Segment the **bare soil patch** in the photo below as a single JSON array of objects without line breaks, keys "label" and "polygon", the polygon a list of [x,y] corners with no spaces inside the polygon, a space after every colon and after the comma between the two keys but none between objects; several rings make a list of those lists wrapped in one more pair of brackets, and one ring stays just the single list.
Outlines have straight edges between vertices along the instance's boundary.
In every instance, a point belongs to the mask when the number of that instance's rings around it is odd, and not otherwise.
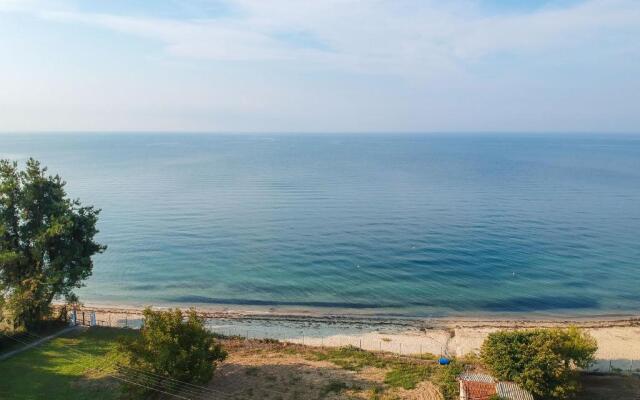
[{"label": "bare soil patch", "polygon": [[413,389],[405,389],[385,384],[385,376],[390,368],[366,365],[359,368],[339,366],[330,361],[318,359],[320,350],[301,345],[237,339],[238,340],[224,340],[224,346],[229,352],[229,357],[217,369],[209,388],[225,394],[231,398],[245,400],[270,399],[274,400],[313,399],[381,399],[442,400],[437,388],[427,381],[420,382]]}]

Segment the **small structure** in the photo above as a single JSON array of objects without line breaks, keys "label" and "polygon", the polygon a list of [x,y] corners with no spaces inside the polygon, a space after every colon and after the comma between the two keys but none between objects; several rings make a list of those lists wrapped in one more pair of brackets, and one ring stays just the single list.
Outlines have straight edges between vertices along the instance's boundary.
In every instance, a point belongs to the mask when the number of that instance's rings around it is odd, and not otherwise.
[{"label": "small structure", "polygon": [[460,400],[488,400],[493,396],[498,395],[501,399],[510,400],[534,400],[532,395],[518,385],[512,382],[499,382],[489,375],[485,374],[463,373],[458,378],[460,385]]},{"label": "small structure", "polygon": [[460,380],[460,400],[489,400],[493,396],[497,394],[496,387],[495,383],[480,382],[474,381],[466,381]]}]

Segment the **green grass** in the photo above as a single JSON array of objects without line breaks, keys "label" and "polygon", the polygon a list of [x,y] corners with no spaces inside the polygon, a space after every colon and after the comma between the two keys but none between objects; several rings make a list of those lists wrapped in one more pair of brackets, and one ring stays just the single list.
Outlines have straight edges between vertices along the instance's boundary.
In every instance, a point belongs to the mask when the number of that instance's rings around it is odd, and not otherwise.
[{"label": "green grass", "polygon": [[347,370],[358,371],[365,367],[372,366],[370,367],[385,368],[389,363],[383,358],[371,352],[363,350],[353,346],[348,346],[339,348],[329,349],[327,351],[314,353],[314,359],[321,361],[329,361]]},{"label": "green grass", "polygon": [[117,337],[136,334],[137,332],[119,329],[95,327],[82,332],[74,332],[22,353],[0,363],[0,398],[9,398],[19,400],[36,400],[40,399],[55,400],[108,400],[117,399],[120,394],[118,381],[109,378],[105,372],[99,369],[105,369],[120,357],[115,351]]},{"label": "green grass", "polygon": [[384,383],[393,387],[401,387],[405,389],[414,389],[419,382],[429,379],[433,372],[433,367],[424,365],[419,365],[407,363],[399,363],[393,366],[391,370],[386,373]]},{"label": "green grass", "polygon": [[[362,350],[353,346],[344,347],[313,352],[312,357],[316,360],[329,361],[344,369],[358,371],[366,367],[372,367],[386,369],[386,373],[384,383],[391,387],[401,387],[405,389],[414,389],[418,383],[428,380],[438,386],[446,400],[457,399],[459,395],[457,377],[464,369],[465,362],[459,362],[453,361],[449,366],[441,366],[427,362],[434,359],[434,355],[425,355],[413,357],[394,358],[378,353]],[[371,398],[376,398],[378,393],[373,393]]]},{"label": "green grass", "polygon": [[[30,343],[34,341],[34,337],[24,332],[23,330],[15,331],[6,326],[3,327],[0,323],[0,354],[8,352],[24,346],[24,343]],[[58,321],[44,321],[41,325],[31,332],[31,333],[40,337],[44,337],[57,332],[69,326],[68,324]]]}]

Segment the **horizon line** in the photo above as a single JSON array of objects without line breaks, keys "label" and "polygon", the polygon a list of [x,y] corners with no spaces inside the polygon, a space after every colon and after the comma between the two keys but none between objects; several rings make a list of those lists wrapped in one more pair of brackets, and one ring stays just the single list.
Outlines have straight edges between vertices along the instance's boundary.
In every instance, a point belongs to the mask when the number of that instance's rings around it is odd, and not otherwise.
[{"label": "horizon line", "polygon": [[467,131],[297,131],[293,130],[289,131],[234,131],[212,130],[52,130],[48,131],[34,130],[4,131],[0,130],[0,135],[12,135],[33,134],[37,135],[62,134],[85,134],[87,135],[122,134],[163,135],[167,134],[182,135],[300,135],[411,135],[422,135],[426,136],[437,135],[510,135],[518,136],[523,135],[607,135],[633,136],[640,135],[640,129],[636,131],[528,131],[516,130],[512,131],[504,130],[495,131],[489,130]]}]

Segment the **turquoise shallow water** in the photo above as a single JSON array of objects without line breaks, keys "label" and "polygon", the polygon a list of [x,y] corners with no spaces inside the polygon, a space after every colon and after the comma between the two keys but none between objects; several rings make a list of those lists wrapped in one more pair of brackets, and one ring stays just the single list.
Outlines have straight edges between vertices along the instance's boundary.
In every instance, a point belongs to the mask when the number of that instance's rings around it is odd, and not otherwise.
[{"label": "turquoise shallow water", "polygon": [[491,313],[611,314],[640,311],[640,136],[406,135],[271,135],[68,134],[30,135],[0,134],[0,157],[21,160],[33,155],[67,180],[69,194],[102,209],[100,240],[110,247],[105,254],[96,257],[94,274],[79,293],[85,302],[129,304],[194,304],[202,306],[301,308],[414,316]]}]

